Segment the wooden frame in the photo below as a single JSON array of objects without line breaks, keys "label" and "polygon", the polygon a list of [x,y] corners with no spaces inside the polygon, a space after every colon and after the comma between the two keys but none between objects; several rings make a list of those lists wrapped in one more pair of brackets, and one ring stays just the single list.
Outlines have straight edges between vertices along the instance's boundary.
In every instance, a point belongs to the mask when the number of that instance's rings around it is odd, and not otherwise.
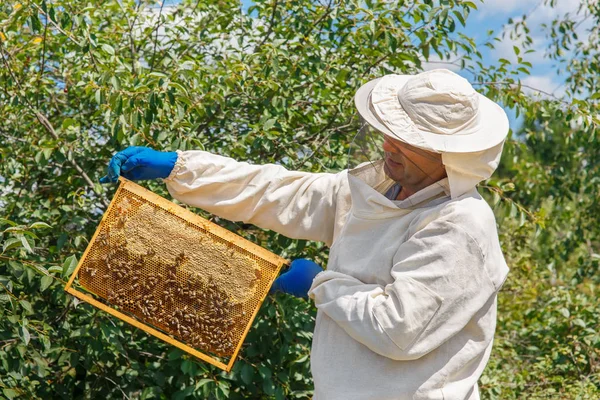
[{"label": "wooden frame", "polygon": [[[111,213],[112,209],[119,194],[123,189],[135,194],[170,213],[196,225],[208,232],[225,240],[239,247],[276,266],[276,276],[283,265],[290,263],[285,259],[276,255],[261,247],[225,229],[174,203],[120,176],[120,185],[99,224],[83,255],[65,287],[65,291],[78,298],[132,325],[172,345],[177,347],[198,358],[228,372],[231,370],[249,330],[267,294],[266,292],[257,304],[228,363],[228,365],[191,347],[144,323],[95,299],[89,295],[75,288],[73,284],[93,245],[107,218]],[[274,277],[269,283],[269,288],[274,281]]]}]

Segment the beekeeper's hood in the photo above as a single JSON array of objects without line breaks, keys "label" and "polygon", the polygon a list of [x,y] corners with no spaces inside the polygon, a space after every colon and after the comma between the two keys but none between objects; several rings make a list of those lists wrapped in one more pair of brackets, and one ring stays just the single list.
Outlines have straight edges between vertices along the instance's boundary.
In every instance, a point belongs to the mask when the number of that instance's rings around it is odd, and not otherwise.
[{"label": "beekeeper's hood", "polygon": [[508,119],[503,109],[491,100],[475,91],[468,81],[449,70],[438,69],[414,75],[388,75],[371,81],[361,87],[355,95],[355,103],[361,118],[377,131],[415,147],[441,154],[448,177],[451,197],[455,198],[471,190],[480,182],[490,177],[498,166],[504,141],[509,129]]}]

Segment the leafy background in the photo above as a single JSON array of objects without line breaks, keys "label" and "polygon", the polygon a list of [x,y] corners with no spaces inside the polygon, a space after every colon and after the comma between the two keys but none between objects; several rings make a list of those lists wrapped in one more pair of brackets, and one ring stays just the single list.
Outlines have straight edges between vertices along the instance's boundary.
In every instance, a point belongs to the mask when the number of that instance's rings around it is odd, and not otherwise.
[{"label": "leafy background", "polygon": [[[521,117],[524,125],[510,134],[498,173],[479,188],[495,210],[503,246],[511,272],[499,299],[499,319],[494,351],[479,384],[483,399],[595,399],[600,397],[600,345],[598,302],[600,247],[597,228],[600,146],[596,138],[598,123],[598,3],[592,0],[581,0],[581,7],[591,24],[589,40],[581,41],[569,14],[547,23],[548,54],[562,69],[567,84],[564,97],[530,97],[523,92],[518,76],[533,67],[522,55],[533,51],[526,20],[509,21],[506,32],[521,39],[513,62],[502,58],[489,64],[482,61],[481,46],[493,47],[500,39],[492,35],[481,43],[458,32],[478,4],[459,0],[367,1],[255,1],[246,12],[236,0],[183,1],[168,9],[149,1],[87,0],[7,1],[0,4],[0,326],[0,391],[6,398],[162,398],[235,399],[244,398],[307,399],[313,394],[308,355],[316,311],[309,302],[282,295],[266,299],[231,374],[215,369],[65,294],[62,287],[86,247],[116,187],[98,185],[111,154],[130,145],[145,145],[161,150],[203,149],[258,163],[277,162],[291,169],[319,172],[344,169],[349,140],[359,126],[351,96],[362,83],[386,73],[417,73],[428,59],[456,60],[478,89]],[[325,265],[328,253],[321,243],[291,240],[274,233],[212,217],[199,210],[194,210],[285,257],[307,257]],[[142,182],[147,188],[168,197],[162,182]],[[545,6],[555,7],[555,0],[544,0]]]}]

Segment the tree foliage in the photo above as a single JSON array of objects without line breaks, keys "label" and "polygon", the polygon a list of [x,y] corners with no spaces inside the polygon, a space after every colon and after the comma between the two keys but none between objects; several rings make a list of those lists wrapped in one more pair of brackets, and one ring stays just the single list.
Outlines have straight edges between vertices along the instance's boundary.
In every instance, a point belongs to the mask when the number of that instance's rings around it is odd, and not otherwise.
[{"label": "tree foliage", "polygon": [[[8,0],[0,5],[0,185],[2,216],[0,220],[0,389],[5,397],[16,398],[310,398],[312,386],[308,360],[315,310],[309,302],[284,296],[270,297],[263,305],[232,373],[223,373],[71,297],[61,290],[93,233],[115,188],[96,183],[113,153],[130,145],[145,145],[161,150],[203,149],[257,163],[276,162],[288,168],[318,172],[344,169],[348,145],[358,125],[352,95],[363,82],[386,73],[414,73],[422,70],[424,61],[434,58],[458,63],[484,93],[524,116],[525,126],[508,141],[499,175],[481,188],[496,211],[506,256],[513,271],[500,298],[498,334],[492,360],[480,383],[484,398],[549,398],[560,395],[594,399],[600,393],[598,373],[599,339],[595,293],[598,282],[598,230],[595,226],[599,148],[595,140],[598,98],[580,99],[597,90],[597,65],[586,57],[599,49],[594,40],[580,45],[567,18],[548,25],[554,55],[565,67],[573,95],[565,99],[533,99],[522,92],[518,77],[529,72],[528,48],[518,49],[516,65],[504,60],[484,66],[480,46],[495,46],[493,35],[480,44],[458,32],[477,4],[459,0],[369,1],[255,1],[246,12],[232,0],[184,1],[172,7],[145,1]],[[271,232],[211,217],[221,224],[285,257],[308,257],[326,265],[326,249],[319,243],[294,241]],[[524,36],[524,47],[529,43],[525,20],[512,23],[513,34]],[[160,182],[142,183],[161,195],[168,195]],[[589,15],[597,20],[599,14],[589,0]]]}]

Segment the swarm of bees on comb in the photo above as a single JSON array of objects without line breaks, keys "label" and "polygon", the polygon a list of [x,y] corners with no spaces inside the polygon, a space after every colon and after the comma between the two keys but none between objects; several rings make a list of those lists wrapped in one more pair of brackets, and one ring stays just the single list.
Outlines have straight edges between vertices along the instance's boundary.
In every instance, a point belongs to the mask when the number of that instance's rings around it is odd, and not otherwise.
[{"label": "swarm of bees on comb", "polygon": [[189,266],[189,258],[183,250],[174,259],[168,260],[158,256],[152,248],[147,249],[145,254],[133,253],[127,246],[127,239],[122,231],[127,223],[127,216],[132,206],[126,198],[117,205],[117,219],[111,224],[106,224],[96,237],[97,248],[90,257],[90,261],[81,268],[79,277],[81,285],[92,289],[111,304],[172,335],[194,347],[210,352],[218,356],[229,356],[234,352],[236,341],[240,335],[247,317],[239,301],[235,301],[209,276],[194,272]]}]

